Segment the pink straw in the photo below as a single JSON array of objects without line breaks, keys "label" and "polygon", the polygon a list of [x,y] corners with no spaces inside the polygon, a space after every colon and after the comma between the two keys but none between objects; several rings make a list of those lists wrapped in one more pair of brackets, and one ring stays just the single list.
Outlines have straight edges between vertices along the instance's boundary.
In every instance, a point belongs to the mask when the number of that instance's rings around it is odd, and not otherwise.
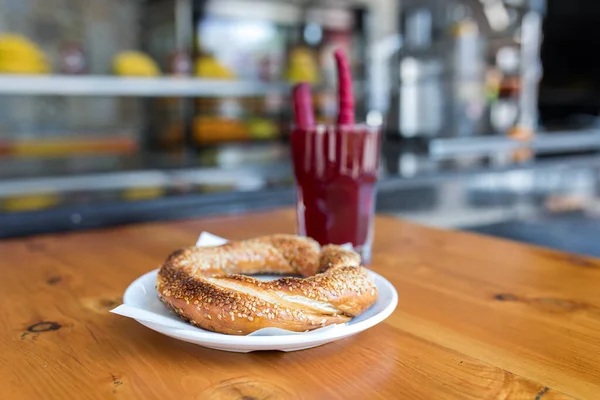
[{"label": "pink straw", "polygon": [[354,102],[354,98],[352,81],[352,77],[348,60],[344,52],[340,49],[337,49],[334,54],[336,62],[338,77],[339,104],[338,125],[351,125],[355,123]]},{"label": "pink straw", "polygon": [[295,116],[295,123],[300,128],[308,128],[315,125],[315,120],[312,102],[311,89],[309,83],[303,82],[296,85],[293,89],[293,100]]}]

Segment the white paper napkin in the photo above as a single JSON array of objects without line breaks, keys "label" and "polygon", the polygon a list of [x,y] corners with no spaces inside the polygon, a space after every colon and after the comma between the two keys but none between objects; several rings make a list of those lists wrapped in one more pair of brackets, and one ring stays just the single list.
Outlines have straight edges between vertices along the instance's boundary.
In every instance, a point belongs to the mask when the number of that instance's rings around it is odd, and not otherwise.
[{"label": "white paper napkin", "polygon": [[[179,331],[200,332],[214,334],[218,334],[194,326],[183,321],[173,314],[164,315],[157,312],[150,307],[146,308],[137,307],[127,304],[123,304],[110,311],[112,313],[142,321],[161,325]],[[336,324],[306,332],[295,332],[277,328],[264,328],[248,334],[247,336],[269,336],[292,335],[303,335],[316,333],[320,333],[329,330],[338,328],[346,324]],[[202,232],[199,236],[195,246],[200,247],[207,247],[223,245],[228,242],[228,240],[212,234],[208,232]],[[147,296],[153,296],[155,300],[157,297],[155,290],[148,292],[144,289]],[[341,245],[347,249],[352,249],[351,243]]]}]

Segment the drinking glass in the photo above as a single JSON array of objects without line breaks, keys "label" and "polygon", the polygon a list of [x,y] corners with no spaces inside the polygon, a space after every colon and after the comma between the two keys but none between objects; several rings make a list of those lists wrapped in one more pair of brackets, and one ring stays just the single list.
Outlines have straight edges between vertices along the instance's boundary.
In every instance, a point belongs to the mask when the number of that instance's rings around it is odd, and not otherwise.
[{"label": "drinking glass", "polygon": [[297,228],[300,235],[311,237],[321,244],[350,244],[361,255],[363,263],[370,263],[374,213],[381,144],[381,128],[361,124],[337,126],[319,125],[308,128],[293,127],[291,138],[291,147],[297,191]]}]

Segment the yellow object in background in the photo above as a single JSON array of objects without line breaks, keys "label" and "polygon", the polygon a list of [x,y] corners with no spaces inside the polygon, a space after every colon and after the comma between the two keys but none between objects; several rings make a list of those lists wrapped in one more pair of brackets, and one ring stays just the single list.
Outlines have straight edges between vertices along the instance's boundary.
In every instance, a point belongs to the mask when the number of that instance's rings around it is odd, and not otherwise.
[{"label": "yellow object in background", "polygon": [[125,200],[135,201],[142,200],[146,200],[158,198],[165,194],[165,189],[160,187],[134,187],[124,191],[123,196]]},{"label": "yellow object in background", "polygon": [[286,74],[286,79],[291,83],[307,82],[313,84],[318,83],[320,79],[319,76],[319,68],[314,54],[309,48],[303,47],[296,47],[290,51],[288,62],[288,66]]},{"label": "yellow object in background", "polygon": [[141,76],[152,77],[160,75],[160,69],[154,60],[144,53],[137,51],[126,51],[117,54],[113,60],[113,70],[116,75],[123,76]]},{"label": "yellow object in background", "polygon": [[249,132],[242,122],[238,120],[215,116],[198,116],[194,118],[193,127],[193,136],[196,143],[203,144],[212,144],[229,141],[237,141],[249,139]]},{"label": "yellow object in background", "polygon": [[40,139],[16,141],[6,145],[6,152],[12,156],[19,157],[59,157],[67,155],[100,154],[130,154],[137,150],[137,143],[133,139],[117,137],[113,138],[80,138],[70,137],[68,138]]},{"label": "yellow object in background", "polygon": [[273,122],[264,118],[254,117],[247,120],[246,124],[248,131],[250,137],[254,139],[272,139],[278,137],[278,129],[277,125]]},{"label": "yellow object in background", "polygon": [[58,195],[54,193],[46,193],[42,194],[23,195],[5,198],[1,202],[3,211],[16,212],[31,211],[45,209],[55,206],[61,201]]},{"label": "yellow object in background", "polygon": [[229,69],[225,66],[220,63],[217,59],[212,56],[204,55],[197,58],[195,65],[195,75],[198,77],[210,79],[223,79],[232,80],[236,78],[234,72]]},{"label": "yellow object in background", "polygon": [[39,47],[25,37],[16,34],[2,33],[0,36],[0,73],[29,74],[44,74],[49,73],[51,69],[46,57]]}]

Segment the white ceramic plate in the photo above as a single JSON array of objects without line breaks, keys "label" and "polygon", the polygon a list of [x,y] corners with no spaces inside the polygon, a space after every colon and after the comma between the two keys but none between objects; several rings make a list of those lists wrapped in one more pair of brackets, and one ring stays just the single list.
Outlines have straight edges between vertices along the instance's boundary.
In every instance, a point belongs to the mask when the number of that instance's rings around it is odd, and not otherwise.
[{"label": "white ceramic plate", "polygon": [[[394,310],[397,304],[398,298],[396,290],[386,279],[371,271],[369,272],[379,291],[379,297],[377,301],[369,310],[345,324],[331,326],[304,333],[291,332],[279,329],[264,329],[245,336],[227,335],[204,330],[193,326],[183,321],[169,311],[158,299],[155,287],[157,269],[137,278],[124,292],[124,304],[111,311],[114,313],[133,318],[143,325],[151,329],[173,338],[215,349],[236,352],[247,352],[263,350],[296,351],[318,346],[359,333],[379,323],[388,317]],[[273,279],[276,277],[261,277],[261,279]]]}]

